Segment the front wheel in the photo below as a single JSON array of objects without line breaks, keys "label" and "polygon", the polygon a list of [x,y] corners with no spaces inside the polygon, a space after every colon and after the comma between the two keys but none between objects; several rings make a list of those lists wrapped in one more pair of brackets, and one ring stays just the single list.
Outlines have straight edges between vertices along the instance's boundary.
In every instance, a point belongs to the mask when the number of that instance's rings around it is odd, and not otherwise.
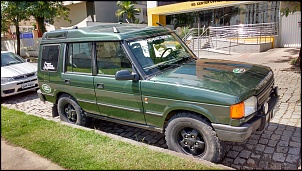
[{"label": "front wheel", "polygon": [[222,145],[215,132],[208,122],[206,120],[191,113],[185,112],[177,114],[170,119],[166,128],[165,135],[168,147],[171,150],[184,153],[185,154],[204,159],[212,162],[217,163],[221,161],[223,156],[223,149]]},{"label": "front wheel", "polygon": [[60,118],[62,121],[78,125],[83,126],[88,126],[91,122],[92,119],[84,114],[81,108],[77,103],[74,98],[73,98],[69,95],[65,94],[61,96],[60,96],[57,107]]}]

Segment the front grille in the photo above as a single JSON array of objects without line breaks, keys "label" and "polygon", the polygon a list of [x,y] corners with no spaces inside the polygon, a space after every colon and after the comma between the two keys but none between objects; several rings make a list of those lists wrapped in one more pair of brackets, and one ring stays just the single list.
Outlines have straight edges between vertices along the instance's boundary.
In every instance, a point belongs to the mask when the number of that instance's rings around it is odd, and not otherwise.
[{"label": "front grille", "polygon": [[33,79],[29,80],[17,83],[17,85],[23,84],[29,82],[36,81],[38,79]]},{"label": "front grille", "polygon": [[258,106],[262,106],[267,99],[268,99],[270,95],[273,90],[274,81],[273,76],[268,82],[264,89],[257,95],[258,102]]},{"label": "front grille", "polygon": [[20,76],[14,77],[14,80],[23,79],[29,77],[33,77],[35,75],[35,71],[34,73],[27,74]]}]

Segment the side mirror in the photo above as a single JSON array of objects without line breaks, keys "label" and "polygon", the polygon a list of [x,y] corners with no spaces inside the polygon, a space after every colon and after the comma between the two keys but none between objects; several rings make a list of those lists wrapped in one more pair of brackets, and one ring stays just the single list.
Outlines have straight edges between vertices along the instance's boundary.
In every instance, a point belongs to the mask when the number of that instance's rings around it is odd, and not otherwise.
[{"label": "side mirror", "polygon": [[30,58],[26,58],[25,60],[26,62],[30,62]]},{"label": "side mirror", "polygon": [[121,71],[117,71],[115,75],[115,79],[118,80],[129,80],[138,81],[139,79],[139,75],[137,73],[133,73],[133,74],[128,70],[119,70]]}]

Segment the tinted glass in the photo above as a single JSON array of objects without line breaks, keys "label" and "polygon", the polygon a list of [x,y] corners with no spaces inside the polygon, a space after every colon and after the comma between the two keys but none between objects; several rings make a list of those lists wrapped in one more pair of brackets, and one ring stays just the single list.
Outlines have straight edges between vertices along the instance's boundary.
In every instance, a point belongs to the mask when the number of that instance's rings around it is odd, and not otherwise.
[{"label": "tinted glass", "polygon": [[60,46],[58,45],[46,45],[48,46],[43,46],[42,51],[41,70],[53,71],[57,71],[57,66],[58,62],[59,52]]},{"label": "tinted glass", "polygon": [[67,72],[75,72],[88,73],[92,73],[91,64],[92,53],[91,52],[92,48],[92,44],[91,42],[89,43],[72,43],[68,44],[68,52],[66,64],[67,68]]},{"label": "tinted glass", "polygon": [[132,66],[129,60],[121,47],[119,42],[97,42],[96,45],[96,53],[97,59],[98,73],[101,74],[111,75],[115,75],[116,71],[123,70],[127,70],[132,71]]}]

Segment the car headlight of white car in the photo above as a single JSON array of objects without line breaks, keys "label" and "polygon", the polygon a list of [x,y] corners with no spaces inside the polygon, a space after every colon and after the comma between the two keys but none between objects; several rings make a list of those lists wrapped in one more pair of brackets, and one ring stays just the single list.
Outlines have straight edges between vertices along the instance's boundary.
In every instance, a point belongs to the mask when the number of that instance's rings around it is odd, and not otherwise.
[{"label": "car headlight of white car", "polygon": [[6,83],[14,81],[14,78],[10,77],[1,77],[1,84],[6,84]]}]

